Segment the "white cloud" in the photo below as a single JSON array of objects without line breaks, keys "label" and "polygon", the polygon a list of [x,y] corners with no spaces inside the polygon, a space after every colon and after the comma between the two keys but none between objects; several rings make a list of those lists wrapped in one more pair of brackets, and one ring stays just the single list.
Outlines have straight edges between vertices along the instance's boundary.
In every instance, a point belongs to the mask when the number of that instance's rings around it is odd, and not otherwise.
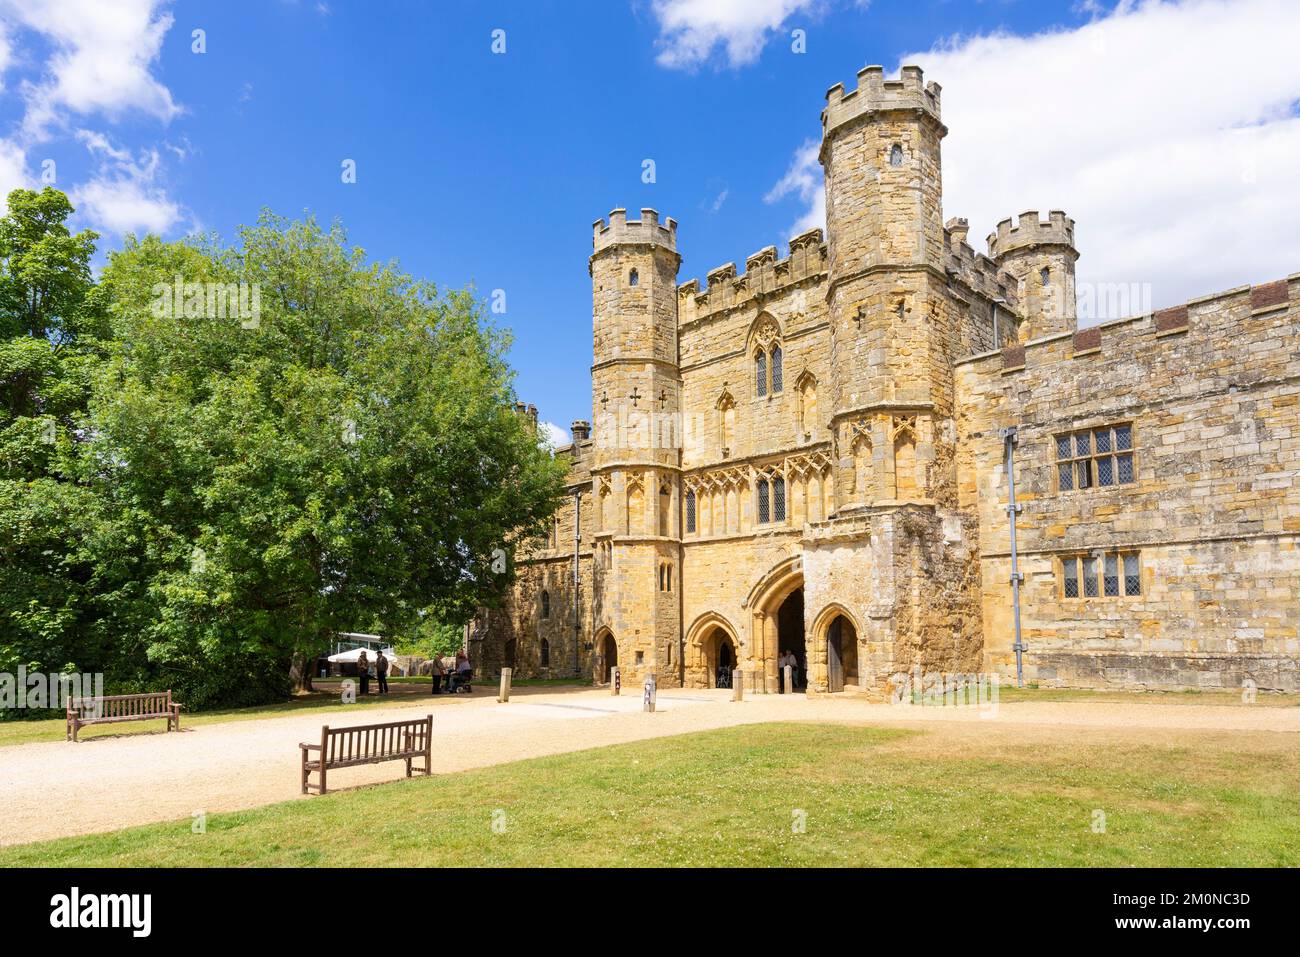
[{"label": "white cloud", "polygon": [[13,141],[0,139],[0,212],[7,210],[7,194],[14,189],[27,186],[28,180],[25,151]]},{"label": "white cloud", "polygon": [[653,0],[652,11],[659,23],[659,53],[656,61],[664,67],[691,69],[707,61],[718,47],[722,47],[730,65],[738,68],[756,60],[771,37],[796,12],[814,13],[821,4],[816,0]]},{"label": "white cloud", "polygon": [[[1125,3],[1077,28],[1021,37],[1003,33],[953,38],[928,52],[905,55],[900,62],[921,64],[928,79],[943,84],[943,116],[951,132],[944,142],[945,217],[966,216],[977,250],[998,221],[1026,209],[1063,209],[1076,220],[1080,283],[1149,283],[1155,307],[1246,283],[1277,278],[1300,269],[1300,193],[1294,178],[1300,167],[1300,59],[1293,48],[1300,33],[1300,5],[1290,0],[1148,0]],[[783,183],[811,204],[804,220],[825,221],[798,180],[804,146]]]},{"label": "white cloud", "polygon": [[163,234],[182,219],[183,211],[157,182],[161,160],[156,149],[143,150],[136,156],[109,141],[102,133],[79,129],[76,135],[100,161],[99,169],[90,181],[71,190],[71,198],[81,214],[102,229],[120,235],[130,232]]},{"label": "white cloud", "polygon": [[571,443],[571,435],[569,431],[549,421],[541,420],[539,424],[539,432],[544,444],[548,444],[551,449],[557,449]]},{"label": "white cloud", "polygon": [[774,203],[789,195],[796,195],[807,208],[791,228],[790,235],[795,236],[812,227],[825,227],[825,202],[824,179],[818,157],[819,141],[808,140],[798,149],[786,173],[765,196],[765,202]]},{"label": "white cloud", "polygon": [[139,111],[167,122],[181,111],[167,88],[152,75],[152,65],[159,55],[162,39],[174,22],[171,14],[157,12],[168,0],[61,0],[55,4],[45,0],[0,0],[0,12],[13,22],[44,35],[55,48],[40,81],[23,83],[28,110],[23,122],[25,137],[36,142],[48,136],[51,127],[60,123],[66,110],[81,115],[102,114],[113,120],[128,112]]}]

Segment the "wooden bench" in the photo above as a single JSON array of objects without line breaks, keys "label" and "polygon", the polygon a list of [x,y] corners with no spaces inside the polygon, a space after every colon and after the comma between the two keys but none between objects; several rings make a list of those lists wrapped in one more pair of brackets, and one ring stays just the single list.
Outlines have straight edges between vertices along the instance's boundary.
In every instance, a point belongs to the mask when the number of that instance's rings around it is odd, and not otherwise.
[{"label": "wooden bench", "polygon": [[[327,793],[327,772],[331,770],[393,760],[405,760],[407,778],[412,776],[412,759],[423,756],[424,766],[416,768],[428,776],[431,771],[432,714],[424,718],[364,726],[338,728],[322,727],[320,744],[301,743],[301,791],[306,794],[314,787],[319,795]],[[318,774],[318,785],[311,785],[309,775],[314,771]],[[318,755],[313,759],[308,756],[314,751]]]},{"label": "wooden bench", "polygon": [[66,707],[66,739],[77,743],[79,728],[91,725],[131,721],[165,719],[168,723],[168,731],[179,730],[181,704],[172,701],[170,689],[163,692],[93,697],[88,696],[76,697],[69,695]]}]

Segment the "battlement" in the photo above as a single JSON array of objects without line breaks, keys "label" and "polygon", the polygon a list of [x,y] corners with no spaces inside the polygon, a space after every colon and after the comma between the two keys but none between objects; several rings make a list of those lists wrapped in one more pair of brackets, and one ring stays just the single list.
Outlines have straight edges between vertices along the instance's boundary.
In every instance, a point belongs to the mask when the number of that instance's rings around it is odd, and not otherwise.
[{"label": "battlement", "polygon": [[1022,213],[1016,223],[1009,218],[998,223],[996,231],[987,237],[989,256],[996,260],[1014,251],[1039,245],[1064,245],[1074,248],[1074,221],[1061,210],[1052,210],[1046,222],[1041,221],[1037,210],[1030,210]]},{"label": "battlement", "polygon": [[1016,280],[992,259],[974,250],[966,240],[969,224],[965,218],[951,218],[945,225],[945,267],[949,274],[961,281],[977,293],[990,300],[1003,300],[1012,311],[1016,311]]},{"label": "battlement", "polygon": [[934,82],[924,83],[922,69],[917,66],[903,66],[898,80],[885,79],[883,66],[873,65],[860,70],[857,75],[857,89],[846,93],[843,84],[836,84],[828,90],[826,96],[827,104],[822,113],[823,133],[824,138],[834,129],[859,117],[871,113],[891,111],[919,111],[931,117],[942,126],[941,113],[941,86]]},{"label": "battlement", "polygon": [[641,209],[641,220],[628,221],[626,208],[616,208],[610,212],[608,225],[602,217],[593,223],[593,253],[597,253],[611,246],[622,244],[659,245],[676,252],[676,221],[670,217],[660,224],[658,211],[648,208]]},{"label": "battlement", "polygon": [[702,292],[698,278],[679,284],[679,322],[686,322],[739,305],[756,296],[765,296],[809,277],[823,274],[826,269],[826,249],[821,228],[813,228],[790,239],[790,256],[778,260],[776,246],[767,246],[745,258],[746,272],[738,273],[735,262],[725,264],[706,273],[707,287]]}]

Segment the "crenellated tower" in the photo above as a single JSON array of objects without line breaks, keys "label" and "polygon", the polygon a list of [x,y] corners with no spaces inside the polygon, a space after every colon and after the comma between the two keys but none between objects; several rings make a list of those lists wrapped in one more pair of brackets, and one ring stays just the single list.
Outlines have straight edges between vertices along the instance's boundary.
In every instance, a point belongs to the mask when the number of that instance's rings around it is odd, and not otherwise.
[{"label": "crenellated tower", "polygon": [[1009,219],[1001,221],[987,239],[990,259],[1017,280],[1019,306],[1024,318],[1020,338],[1024,341],[1058,333],[1075,332],[1077,324],[1077,301],[1075,281],[1075,263],[1080,255],[1074,245],[1074,221],[1059,210],[1050,211],[1048,221],[1041,221],[1037,209],[1021,213],[1017,223]]},{"label": "crenellated tower", "polygon": [[[608,221],[596,220],[589,269],[593,286],[594,359],[592,373],[595,438],[592,469],[596,522],[596,632],[606,627],[616,636],[618,664],[629,678],[654,672],[662,683],[675,683],[680,673],[680,552],[681,378],[678,365],[677,280],[680,257],[676,249],[676,223],[669,217],[661,225],[657,211],[643,208],[640,221],[628,221],[625,209],[614,209]],[[596,654],[603,650],[598,636]]]},{"label": "crenellated tower", "polygon": [[829,270],[827,296],[831,336],[832,427],[839,451],[836,500],[852,507],[899,501],[931,502],[952,496],[952,478],[934,471],[936,430],[952,416],[953,389],[952,368],[953,330],[944,267],[945,243],[941,209],[941,141],[947,131],[941,119],[939,85],[924,82],[920,67],[902,67],[900,80],[885,79],[882,66],[870,66],[859,72],[857,89],[848,93],[838,84],[827,92],[820,157],[825,175]]}]

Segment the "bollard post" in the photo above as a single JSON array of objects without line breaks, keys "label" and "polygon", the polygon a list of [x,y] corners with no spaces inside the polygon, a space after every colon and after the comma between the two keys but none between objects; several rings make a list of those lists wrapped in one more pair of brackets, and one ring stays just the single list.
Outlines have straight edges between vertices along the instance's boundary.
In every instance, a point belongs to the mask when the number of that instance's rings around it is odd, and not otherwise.
[{"label": "bollard post", "polygon": [[512,668],[505,667],[501,672],[498,702],[503,703],[508,702],[510,698],[512,675]]},{"label": "bollard post", "polygon": [[732,688],[731,701],[743,701],[744,687],[744,671],[738,667],[732,671]]},{"label": "bollard post", "polygon": [[621,672],[619,668],[615,667],[611,669],[611,678],[610,682],[611,694],[614,696],[619,696],[621,691]]},{"label": "bollard post", "polygon": [[792,666],[787,665],[783,667],[783,693],[792,694],[794,690],[793,681],[793,670]]},{"label": "bollard post", "polygon": [[651,674],[646,677],[644,682],[643,703],[643,711],[651,713],[655,712],[656,686],[656,679],[654,674]]}]

